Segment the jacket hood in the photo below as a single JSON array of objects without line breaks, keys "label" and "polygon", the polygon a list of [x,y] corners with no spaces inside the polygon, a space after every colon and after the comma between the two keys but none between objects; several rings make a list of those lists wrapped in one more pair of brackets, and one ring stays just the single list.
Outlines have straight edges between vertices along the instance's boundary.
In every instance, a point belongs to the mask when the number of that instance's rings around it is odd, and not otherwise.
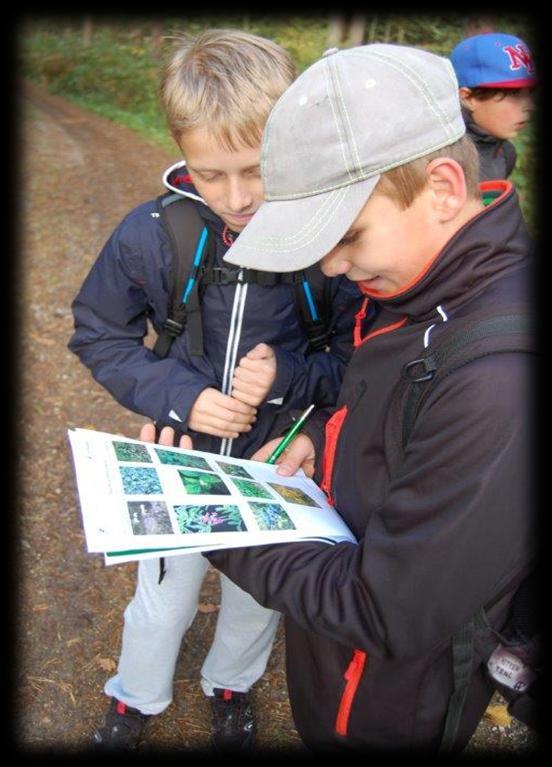
[{"label": "jacket hood", "polygon": [[164,173],[162,179],[164,185],[167,189],[180,195],[192,199],[196,204],[198,211],[203,219],[211,224],[218,231],[223,231],[225,224],[208,206],[196,189],[189,174],[188,174],[185,161],[179,161],[167,169]]},{"label": "jacket hood", "polygon": [[509,181],[497,181],[480,184],[482,191],[500,193],[496,199],[458,231],[413,285],[409,286],[404,292],[387,297],[364,291],[393,313],[404,315],[416,321],[422,321],[432,316],[437,305],[443,304],[452,309],[464,302],[467,295],[473,296],[473,284],[477,285],[480,292],[496,279],[519,267],[526,257],[531,240],[524,223],[516,192]]}]

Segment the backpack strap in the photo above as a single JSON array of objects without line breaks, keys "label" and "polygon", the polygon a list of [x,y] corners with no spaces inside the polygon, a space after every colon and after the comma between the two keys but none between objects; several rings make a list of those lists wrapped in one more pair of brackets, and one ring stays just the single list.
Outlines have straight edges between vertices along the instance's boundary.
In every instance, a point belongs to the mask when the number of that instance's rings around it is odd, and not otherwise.
[{"label": "backpack strap", "polygon": [[330,285],[330,279],[321,273],[317,264],[315,269],[303,270],[297,273],[299,277],[295,285],[295,296],[302,323],[309,342],[310,352],[325,351],[329,345],[331,304]]},{"label": "backpack strap", "polygon": [[[169,301],[166,318],[152,351],[160,357],[165,357],[173,341],[183,330],[187,321],[189,311],[195,314],[195,325],[199,308],[199,298],[196,298],[198,289],[198,273],[206,252],[209,248],[211,238],[208,230],[193,204],[177,193],[160,195],[157,199],[157,206],[160,218],[169,239],[172,251],[172,259],[169,276]],[[189,301],[190,306],[188,311],[187,305]],[[200,340],[202,346],[202,336]]]},{"label": "backpack strap", "polygon": [[308,339],[310,352],[323,350],[328,346],[329,331],[328,324],[330,300],[330,280],[317,269],[310,268],[303,271],[287,273],[275,273],[246,269],[241,270],[214,266],[215,238],[201,218],[194,204],[187,198],[175,193],[166,193],[157,197],[157,207],[160,219],[169,239],[173,255],[169,276],[169,302],[166,319],[160,331],[153,350],[160,358],[166,356],[174,339],[187,327],[189,331],[190,353],[195,356],[203,356],[203,337],[200,305],[204,287],[209,284],[227,285],[239,282],[270,286],[288,283],[294,287],[296,301],[302,324]]},{"label": "backpack strap", "polygon": [[[491,354],[511,352],[526,352],[535,351],[528,335],[531,328],[530,317],[522,314],[507,314],[487,318],[455,333],[445,344],[426,356],[407,363],[402,368],[402,378],[410,384],[403,410],[402,433],[402,447],[406,447],[424,395],[437,374],[441,379],[463,366],[477,359]],[[474,342],[492,336],[505,336],[486,350],[476,349],[457,355],[463,348]],[[512,343],[511,334],[522,334],[523,338]],[[444,363],[450,359],[454,361],[447,368]]]},{"label": "backpack strap", "polygon": [[476,632],[487,627],[486,618],[482,608],[477,615],[462,626],[452,639],[453,679],[453,691],[449,701],[444,729],[439,748],[441,754],[450,752],[455,743],[471,678],[474,650],[474,639]]},{"label": "backpack strap", "polygon": [[[530,334],[531,322],[528,315],[513,313],[483,319],[455,333],[427,356],[407,362],[402,368],[402,377],[407,387],[407,393],[403,405],[400,435],[402,450],[406,447],[425,395],[435,380],[441,380],[456,370],[475,360],[491,354],[536,351]],[[477,632],[488,628],[485,611],[482,607],[475,616],[464,624],[452,637],[453,690],[448,707],[440,747],[440,753],[449,753],[455,744],[473,669],[474,653],[474,638]],[[488,347],[466,348],[474,342],[496,336],[498,340]]]}]

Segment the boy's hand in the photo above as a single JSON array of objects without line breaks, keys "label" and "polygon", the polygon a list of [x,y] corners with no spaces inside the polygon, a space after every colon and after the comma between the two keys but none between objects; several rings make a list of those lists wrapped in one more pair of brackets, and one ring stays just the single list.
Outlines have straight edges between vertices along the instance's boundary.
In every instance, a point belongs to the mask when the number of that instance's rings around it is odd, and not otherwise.
[{"label": "boy's hand", "polygon": [[[282,454],[276,461],[278,466],[277,470],[277,474],[284,476],[290,476],[296,473],[299,468],[302,468],[306,476],[312,478],[314,474],[315,450],[314,446],[310,438],[304,434],[299,434],[289,445]],[[277,438],[267,443],[254,454],[251,459],[259,461],[266,462],[267,460],[283,438]]]},{"label": "boy's hand", "polygon": [[239,365],[235,368],[232,383],[232,397],[248,405],[257,406],[263,402],[271,388],[276,376],[276,356],[271,347],[264,343],[259,343],[244,356],[240,360]]},{"label": "boy's hand", "polygon": [[[156,431],[156,425],[152,422],[148,422],[141,427],[139,438],[142,441],[155,443]],[[158,442],[159,444],[174,447],[174,441],[175,431],[172,427],[166,426],[161,429]],[[185,449],[193,449],[193,444],[189,435],[181,435],[178,446]]]},{"label": "boy's hand", "polygon": [[237,438],[240,434],[251,430],[251,425],[256,419],[256,408],[222,393],[214,388],[208,387],[201,392],[190,411],[188,422],[190,428],[200,432],[223,438]]}]

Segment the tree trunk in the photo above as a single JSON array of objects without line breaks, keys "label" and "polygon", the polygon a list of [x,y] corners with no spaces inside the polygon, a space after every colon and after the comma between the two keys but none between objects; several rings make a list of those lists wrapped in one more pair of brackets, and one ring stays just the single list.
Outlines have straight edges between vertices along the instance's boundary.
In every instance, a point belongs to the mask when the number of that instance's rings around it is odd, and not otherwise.
[{"label": "tree trunk", "polygon": [[328,22],[328,27],[327,46],[330,48],[340,46],[343,40],[346,24],[345,17],[341,15],[330,15]]},{"label": "tree trunk", "polygon": [[351,46],[358,46],[363,44],[366,22],[366,17],[361,14],[354,14],[351,20],[349,32],[348,43]]},{"label": "tree trunk", "polygon": [[83,23],[82,32],[82,41],[84,46],[88,46],[92,43],[93,28],[93,24],[92,20],[90,16],[85,16]]}]

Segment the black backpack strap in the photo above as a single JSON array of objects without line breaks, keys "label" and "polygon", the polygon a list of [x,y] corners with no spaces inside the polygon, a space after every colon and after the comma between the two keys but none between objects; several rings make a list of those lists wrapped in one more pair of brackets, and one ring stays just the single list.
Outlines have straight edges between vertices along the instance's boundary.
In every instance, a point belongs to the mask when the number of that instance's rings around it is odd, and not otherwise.
[{"label": "black backpack strap", "polygon": [[[406,447],[425,394],[436,379],[441,380],[456,370],[475,360],[491,354],[535,351],[531,336],[531,322],[528,315],[513,313],[483,319],[455,333],[440,346],[424,357],[413,360],[403,366],[402,377],[408,388],[403,406],[400,433],[402,449]],[[452,654],[454,687],[449,703],[440,748],[440,753],[449,753],[455,744],[473,669],[474,657],[474,635],[488,627],[485,612],[482,608],[473,618],[464,624],[452,638]],[[465,348],[476,341],[496,336],[498,340],[488,347]],[[512,338],[514,334],[521,337]]]},{"label": "black backpack strap", "polygon": [[484,611],[480,610],[476,617],[470,620],[462,626],[452,639],[453,681],[453,691],[449,701],[445,724],[439,748],[441,754],[450,752],[455,743],[468,690],[471,681],[474,651],[474,638],[477,631],[486,628],[487,624]]},{"label": "black backpack strap", "polygon": [[204,356],[202,313],[201,312],[201,302],[206,285],[202,273],[205,268],[209,268],[214,261],[215,255],[215,239],[213,234],[209,232],[203,253],[203,261],[197,253],[194,262],[194,270],[188,282],[187,290],[185,294],[186,302],[186,322],[188,330],[188,339],[191,356]]},{"label": "black backpack strap", "polygon": [[303,326],[309,342],[309,351],[324,351],[329,345],[330,328],[331,302],[330,278],[323,275],[319,268],[317,263],[314,267],[295,273],[298,277],[295,286],[296,301]]},{"label": "black backpack strap", "polygon": [[190,311],[198,311],[198,302],[194,302],[194,291],[197,292],[197,275],[205,254],[209,247],[209,232],[191,200],[178,194],[165,194],[157,198],[157,206],[160,218],[169,239],[172,251],[172,259],[169,277],[169,302],[166,320],[159,334],[153,350],[159,357],[165,357],[175,337],[181,333],[186,325],[188,312],[187,304],[191,301]]},{"label": "black backpack strap", "polygon": [[[526,314],[508,314],[495,316],[478,322],[454,334],[445,344],[426,356],[407,363],[403,366],[402,377],[409,385],[403,411],[402,430],[402,447],[406,446],[420,407],[423,396],[437,374],[442,378],[476,359],[492,354],[507,352],[522,352],[535,351],[528,335],[531,329],[531,320]],[[457,355],[463,348],[474,342],[492,336],[505,336],[488,350],[474,349],[465,353]],[[513,334],[522,334],[522,340],[514,343],[507,337]],[[446,367],[444,363],[451,358],[454,363]]]}]

